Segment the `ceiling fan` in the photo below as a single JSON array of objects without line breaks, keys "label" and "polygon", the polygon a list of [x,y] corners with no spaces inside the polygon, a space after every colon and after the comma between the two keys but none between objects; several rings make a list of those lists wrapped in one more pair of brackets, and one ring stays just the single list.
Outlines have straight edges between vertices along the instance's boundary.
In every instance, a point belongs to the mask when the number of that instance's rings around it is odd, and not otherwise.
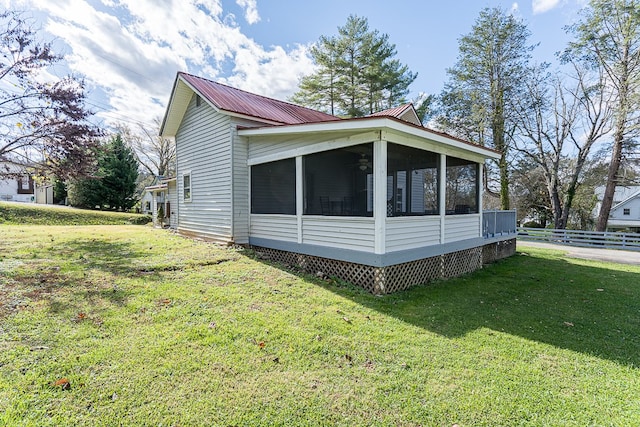
[{"label": "ceiling fan", "polygon": [[360,158],[358,160],[358,167],[361,171],[365,171],[368,169],[372,168],[372,164],[370,160],[367,158],[366,154],[362,153]]}]

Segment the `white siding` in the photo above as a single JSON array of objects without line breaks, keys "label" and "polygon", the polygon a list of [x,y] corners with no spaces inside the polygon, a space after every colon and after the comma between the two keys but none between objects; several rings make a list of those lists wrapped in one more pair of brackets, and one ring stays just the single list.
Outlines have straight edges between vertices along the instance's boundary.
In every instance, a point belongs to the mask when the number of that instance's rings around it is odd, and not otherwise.
[{"label": "white siding", "polygon": [[303,243],[308,244],[338,248],[355,250],[374,253],[374,218],[326,217],[303,216]]},{"label": "white siding", "polygon": [[[640,195],[638,197],[627,201],[623,204],[619,206],[615,209],[612,209],[610,215],[610,219],[625,220],[636,220],[636,221],[640,219]],[[625,209],[630,210],[628,215],[623,214]]]},{"label": "white siding", "polygon": [[289,242],[297,242],[297,217],[290,215],[259,215],[253,214],[250,221],[251,225],[250,230],[251,237],[270,239]]},{"label": "white siding", "polygon": [[231,123],[231,130],[233,141],[233,151],[232,155],[233,161],[233,233],[235,242],[239,244],[247,244],[249,241],[249,225],[250,205],[249,196],[250,192],[249,169],[247,164],[248,148],[246,138],[237,136],[237,127],[242,126],[249,127],[262,125],[259,123],[248,121],[244,121],[234,118]]},{"label": "white siding", "polygon": [[171,229],[176,229],[178,224],[178,207],[177,186],[176,188],[177,181],[170,181],[167,183],[168,187],[167,194],[168,200],[170,204],[170,219],[169,224]]},{"label": "white siding", "polygon": [[467,215],[454,215],[445,217],[445,243],[480,237],[481,233],[480,227],[479,214],[471,214]]},{"label": "white siding", "polygon": [[[197,107],[193,96],[176,135],[177,161],[178,165],[177,176],[179,221],[177,229],[221,242],[232,242],[231,211],[231,126],[229,116],[218,114],[206,102]],[[191,173],[191,202],[183,200],[183,177],[185,173]]]},{"label": "white siding", "polygon": [[391,252],[401,250],[411,249],[440,244],[440,216],[417,216],[415,217],[404,217],[388,218],[386,226],[386,252]]},{"label": "white siding", "polygon": [[280,137],[276,139],[272,138],[264,138],[252,140],[252,142],[249,147],[249,158],[256,158],[273,155],[277,155],[283,151],[292,150],[323,142],[328,140],[332,140],[341,136],[337,134],[332,134],[329,136],[326,134],[302,135],[284,137]]}]

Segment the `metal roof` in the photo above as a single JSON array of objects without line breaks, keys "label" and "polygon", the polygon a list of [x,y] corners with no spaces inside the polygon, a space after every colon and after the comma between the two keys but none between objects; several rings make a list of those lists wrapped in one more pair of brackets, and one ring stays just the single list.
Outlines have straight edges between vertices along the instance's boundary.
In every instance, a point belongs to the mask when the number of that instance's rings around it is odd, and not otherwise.
[{"label": "metal roof", "polygon": [[370,117],[383,116],[388,116],[393,117],[400,118],[401,115],[406,112],[407,109],[411,107],[412,104],[408,103],[403,105],[377,112],[373,113],[369,115]]},{"label": "metal roof", "polygon": [[338,117],[304,107],[251,93],[186,73],[180,71],[179,76],[204,98],[220,110],[285,124],[297,124],[340,120]]}]

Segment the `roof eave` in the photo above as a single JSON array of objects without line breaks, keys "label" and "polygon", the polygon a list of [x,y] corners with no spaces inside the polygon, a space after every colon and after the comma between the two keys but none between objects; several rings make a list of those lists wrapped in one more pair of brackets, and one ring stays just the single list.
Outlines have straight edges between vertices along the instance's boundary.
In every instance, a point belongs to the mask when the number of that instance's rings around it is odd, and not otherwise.
[{"label": "roof eave", "polygon": [[406,123],[402,120],[389,117],[365,117],[354,119],[346,119],[338,121],[320,122],[264,128],[238,129],[238,135],[247,137],[258,136],[292,135],[297,134],[327,132],[354,131],[376,129],[387,129],[405,133],[420,138],[427,138],[442,144],[479,154],[487,158],[498,159],[502,156],[500,152],[485,147],[446,136],[426,128]]}]

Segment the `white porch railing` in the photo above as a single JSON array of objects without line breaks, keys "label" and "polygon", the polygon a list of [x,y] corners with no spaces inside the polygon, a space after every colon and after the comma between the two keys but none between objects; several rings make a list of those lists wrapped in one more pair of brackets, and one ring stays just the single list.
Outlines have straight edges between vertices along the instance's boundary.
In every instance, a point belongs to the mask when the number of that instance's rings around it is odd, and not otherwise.
[{"label": "white porch railing", "polygon": [[516,211],[515,209],[511,210],[487,210],[483,211],[482,224],[483,224],[482,231],[483,238],[490,238],[512,234],[516,234],[517,230]]},{"label": "white porch railing", "polygon": [[611,249],[622,249],[627,250],[640,251],[640,233],[602,232],[575,230],[568,230],[548,229],[519,227],[518,232],[517,239],[523,241],[533,241],[546,242],[565,245]]}]

